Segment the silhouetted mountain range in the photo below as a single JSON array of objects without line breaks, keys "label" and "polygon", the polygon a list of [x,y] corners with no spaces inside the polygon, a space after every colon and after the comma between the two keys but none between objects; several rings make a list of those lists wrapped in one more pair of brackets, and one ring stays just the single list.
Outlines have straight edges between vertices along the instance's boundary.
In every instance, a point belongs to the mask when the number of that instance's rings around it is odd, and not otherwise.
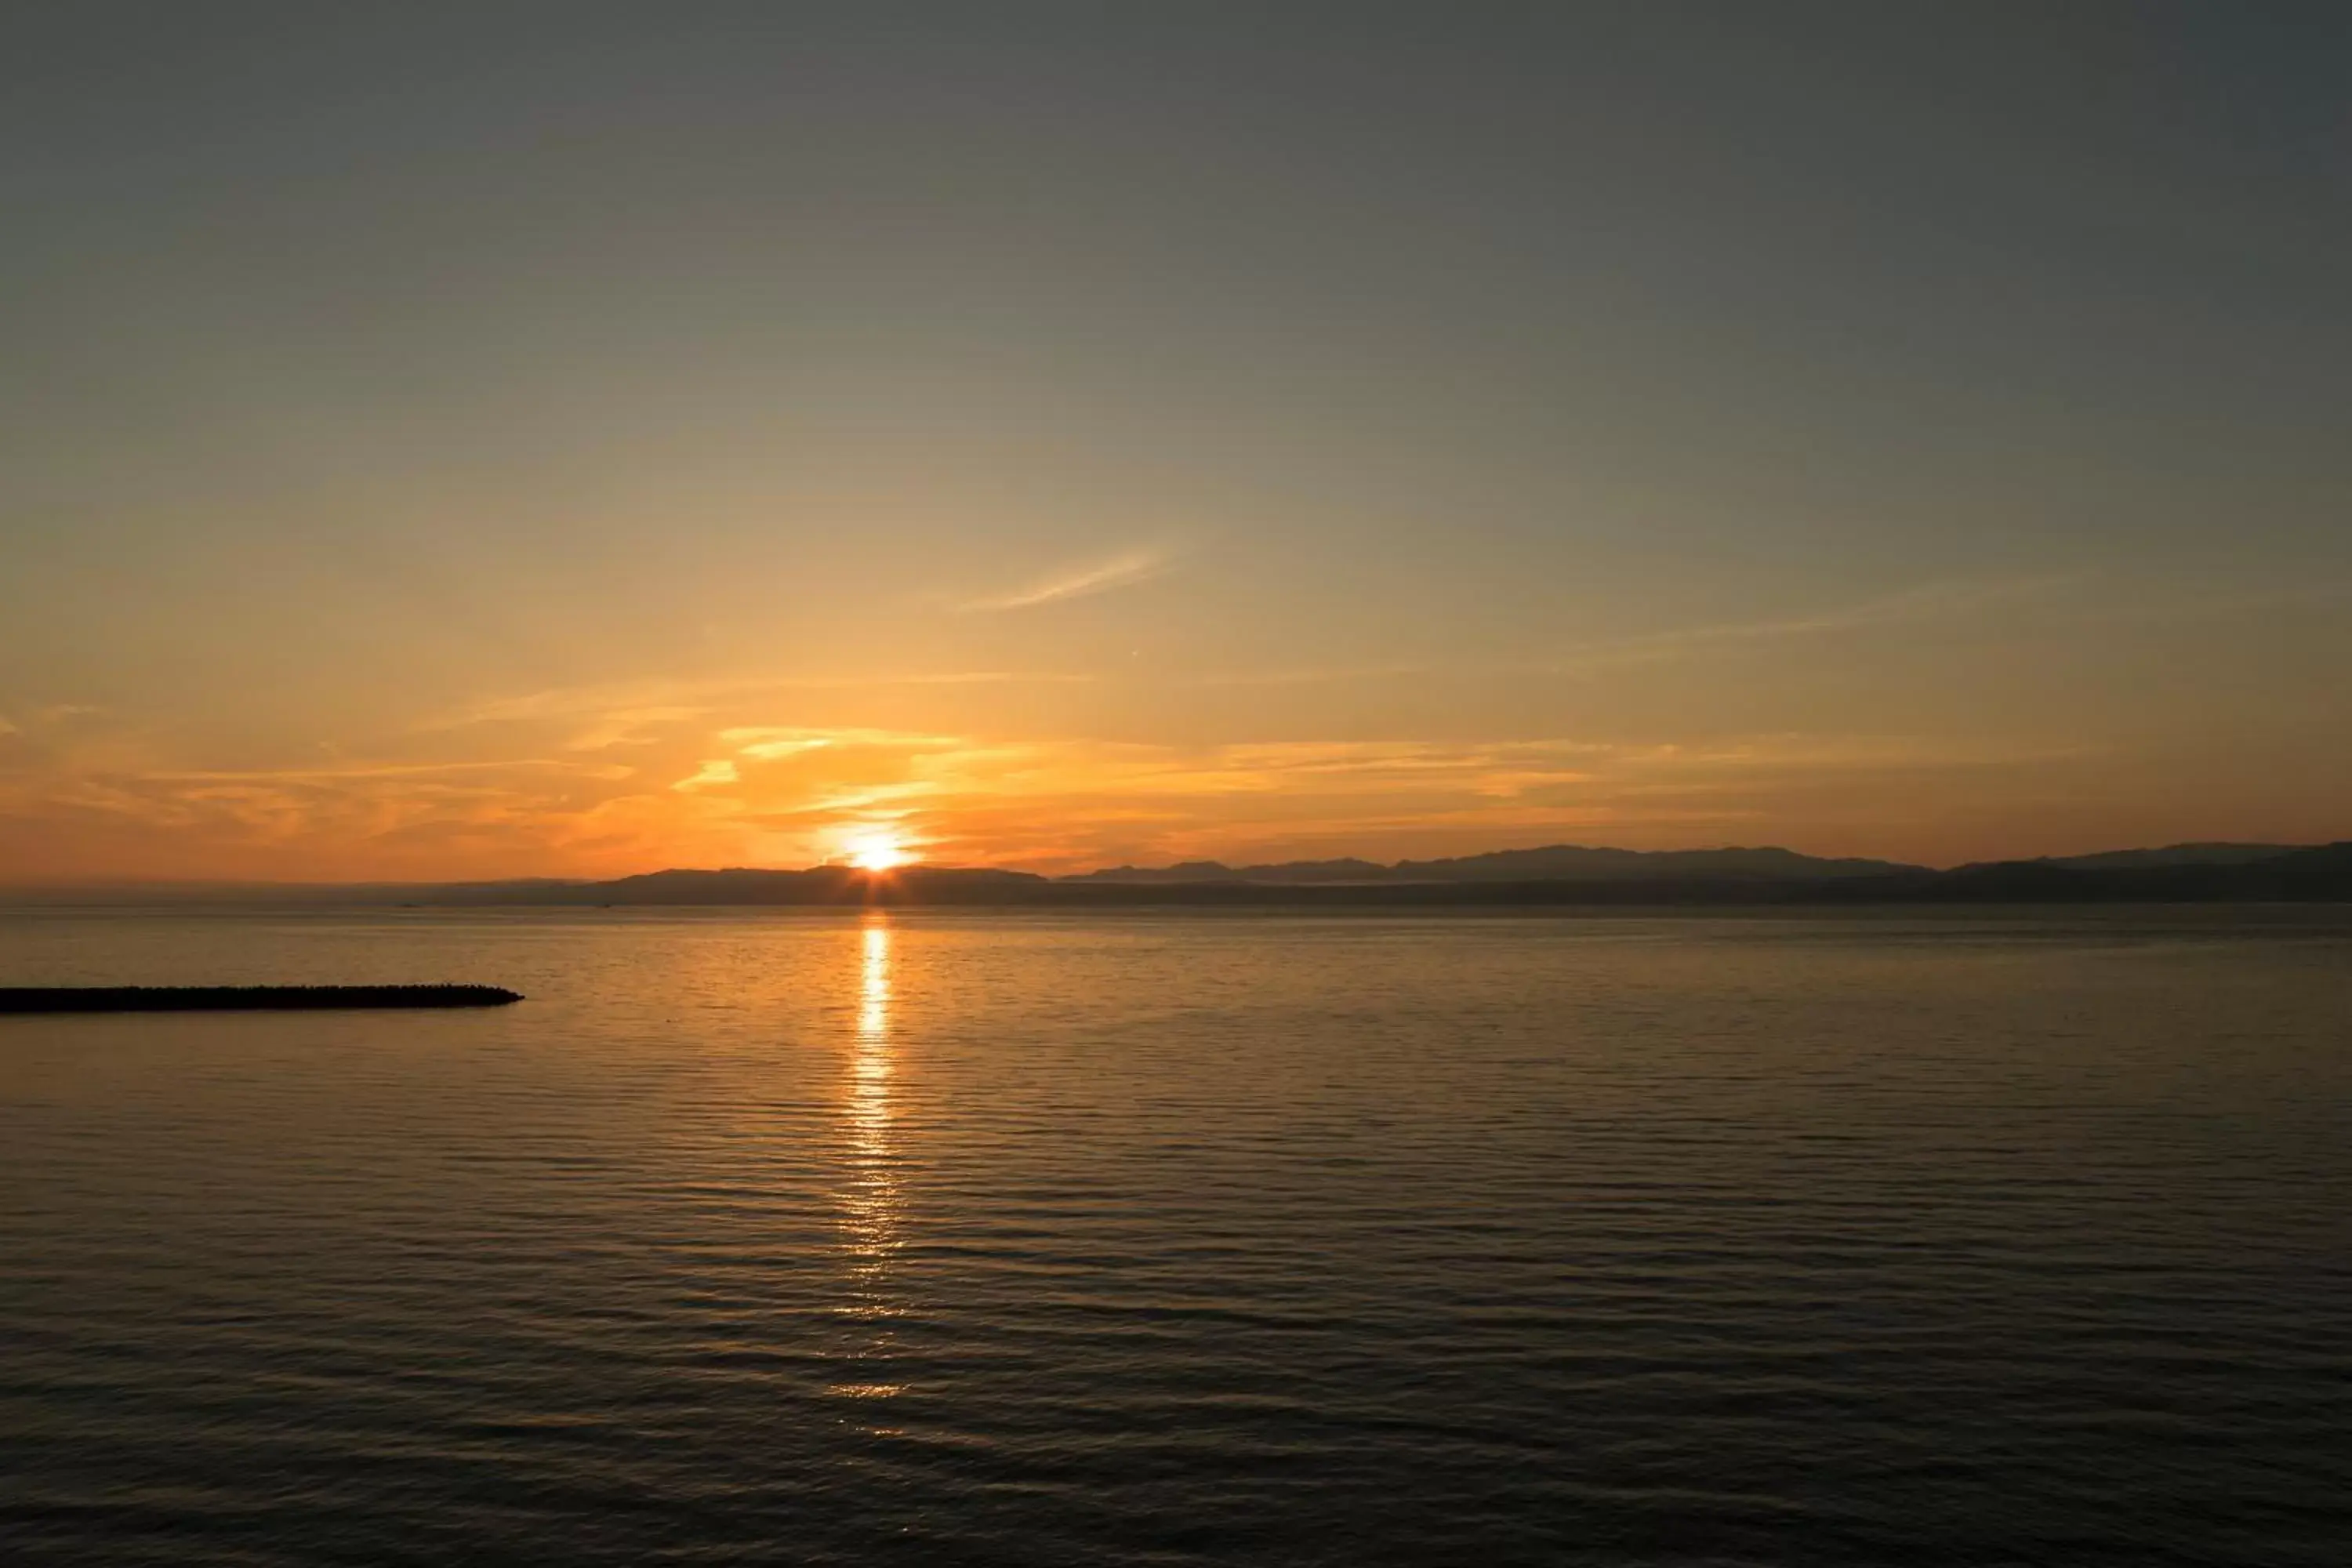
[{"label": "silhouetted mountain range", "polygon": [[864,903],[877,886],[903,888],[909,902],[971,903],[1028,902],[1026,895],[1052,886],[1050,879],[1030,873],[986,868],[907,867],[879,879],[848,867],[826,866],[796,871],[740,868],[712,870],[671,869],[603,882],[571,884],[562,899],[529,900],[621,905]]},{"label": "silhouetted mountain range", "polygon": [[2315,847],[2310,846],[2223,842],[2183,843],[2158,848],[2129,849],[2009,863],[2053,865],[2073,869],[2105,870],[2192,866],[2231,866],[2263,861]]},{"label": "silhouetted mountain range", "polygon": [[1816,858],[1777,847],[1648,851],[1562,845],[1454,858],[1381,864],[1353,858],[1230,867],[1216,861],[1193,861],[1157,869],[1120,866],[1063,880],[1134,884],[1223,883],[1279,884],[1434,882],[1608,882],[1664,879],[1800,880],[1874,876],[1927,870],[1921,867],[1872,859]]},{"label": "silhouetted mountain range", "polygon": [[1159,877],[1099,873],[1057,879],[998,869],[908,867],[877,879],[841,866],[802,870],[672,870],[597,883],[453,888],[431,901],[640,905],[821,905],[866,903],[1082,908],[1129,905],[1233,906],[1851,904],[1874,902],[2054,902],[2352,900],[2352,841],[2242,858],[2246,846],[2200,846],[1935,869],[1877,861],[1818,858],[1776,848],[1645,852],[1562,847],[1383,867],[1353,860],[1238,869],[1202,864],[1171,868]]},{"label": "silhouetted mountain range", "polygon": [[[2175,849],[2075,858],[2091,865],[2049,860],[1979,864],[1917,876],[1899,876],[1868,885],[1867,896],[1899,901],[2030,903],[2125,901],[2163,902],[2248,901],[2352,901],[2352,840],[2250,859],[2177,858]],[[1850,885],[1821,890],[1832,897],[1849,891]],[[2134,861],[2135,853],[2155,858]]]},{"label": "silhouetted mountain range", "polygon": [[226,887],[192,885],[17,893],[16,901],[451,906],[833,906],[873,904],[1080,909],[1124,906],[1224,907],[1678,906],[2272,901],[2352,901],[2352,840],[2309,847],[2210,843],[1935,869],[1870,860],[1817,858],[1774,847],[1644,852],[1565,846],[1386,866],[1353,859],[1236,868],[1204,861],[1146,871],[1129,867],[1059,879],[1006,869],[910,866],[877,878],[838,865],[803,869],[672,869],[604,881],[526,880],[443,885]]}]

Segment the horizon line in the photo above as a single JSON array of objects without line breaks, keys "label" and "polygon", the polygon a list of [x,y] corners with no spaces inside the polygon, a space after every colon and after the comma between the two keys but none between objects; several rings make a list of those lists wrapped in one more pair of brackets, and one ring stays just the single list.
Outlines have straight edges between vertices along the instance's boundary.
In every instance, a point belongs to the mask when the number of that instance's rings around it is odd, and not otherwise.
[{"label": "horizon line", "polygon": [[467,878],[315,879],[231,877],[81,878],[38,880],[0,880],[0,892],[307,889],[431,889],[529,885],[590,886],[674,873],[803,875],[830,869],[874,878],[916,872],[990,872],[1034,877],[1050,881],[1096,877],[1110,871],[1166,872],[1192,866],[1237,871],[1328,865],[1350,859],[1380,870],[1553,850],[1577,850],[1645,856],[1778,852],[1824,862],[1874,861],[1895,870],[1948,871],[1970,867],[2065,860],[2108,855],[2156,853],[2191,848],[2263,848],[2289,853],[2352,840],[2347,836],[2297,842],[2227,838],[2200,838],[2059,853],[1960,860],[1945,864],[1892,859],[1878,856],[1819,854],[1776,844],[1713,844],[1651,848],[1562,841],[1383,861],[1350,855],[1240,862],[1199,858],[1150,866],[1124,862],[1061,872],[1032,871],[1017,866],[916,860],[877,873],[836,858],[797,867],[778,865],[666,866],[608,875],[523,874]]}]

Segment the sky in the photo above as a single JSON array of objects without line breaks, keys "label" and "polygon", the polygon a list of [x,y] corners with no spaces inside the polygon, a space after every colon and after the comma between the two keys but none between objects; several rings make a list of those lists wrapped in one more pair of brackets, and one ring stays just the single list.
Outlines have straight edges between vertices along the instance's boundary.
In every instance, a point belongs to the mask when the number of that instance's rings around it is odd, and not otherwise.
[{"label": "sky", "polygon": [[2252,0],[1220,4],[126,4],[92,0],[16,11],[0,79],[0,880],[454,879],[818,862],[879,831],[939,861],[1061,871],[1199,858],[1420,857],[1562,841],[1645,848],[1757,844],[1937,863],[2189,840],[2352,837],[2352,6]]}]

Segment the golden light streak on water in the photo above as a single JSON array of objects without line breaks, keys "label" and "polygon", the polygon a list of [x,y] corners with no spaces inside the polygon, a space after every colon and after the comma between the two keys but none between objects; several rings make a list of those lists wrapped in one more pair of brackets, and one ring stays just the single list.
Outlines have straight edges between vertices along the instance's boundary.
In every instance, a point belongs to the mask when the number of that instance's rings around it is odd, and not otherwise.
[{"label": "golden light streak on water", "polygon": [[[902,1310],[892,1289],[892,1261],[903,1245],[904,1196],[896,1169],[892,1094],[894,1044],[891,1012],[893,990],[893,933],[887,915],[875,910],[860,928],[858,1012],[842,1114],[849,1151],[848,1179],[842,1193],[845,1272],[851,1292],[841,1312],[873,1324],[871,1339],[855,1353],[876,1363],[887,1363],[893,1336],[887,1325]],[[887,1398],[904,1391],[900,1383],[870,1377],[834,1383],[829,1392],[846,1398]]]}]

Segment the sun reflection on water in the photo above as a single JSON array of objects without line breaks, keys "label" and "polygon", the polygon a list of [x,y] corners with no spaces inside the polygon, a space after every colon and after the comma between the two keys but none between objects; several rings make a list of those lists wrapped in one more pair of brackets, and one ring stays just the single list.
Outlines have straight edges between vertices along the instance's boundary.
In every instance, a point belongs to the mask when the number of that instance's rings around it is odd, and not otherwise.
[{"label": "sun reflection on water", "polygon": [[861,932],[862,950],[859,1029],[861,1079],[869,1076],[865,1070],[869,1061],[879,1064],[881,1078],[887,1079],[887,1043],[891,994],[891,933],[887,916],[878,912],[868,916]]},{"label": "sun reflection on water", "polygon": [[[856,1033],[842,1110],[847,1140],[847,1176],[841,1192],[844,1264],[850,1292],[841,1313],[871,1324],[870,1337],[852,1353],[869,1363],[886,1362],[893,1335],[887,1324],[902,1310],[892,1289],[892,1263],[903,1245],[904,1199],[898,1173],[894,1131],[893,933],[887,914],[869,913],[860,931],[860,976]],[[833,1384],[832,1394],[866,1400],[902,1393],[904,1384],[870,1378]]]}]

